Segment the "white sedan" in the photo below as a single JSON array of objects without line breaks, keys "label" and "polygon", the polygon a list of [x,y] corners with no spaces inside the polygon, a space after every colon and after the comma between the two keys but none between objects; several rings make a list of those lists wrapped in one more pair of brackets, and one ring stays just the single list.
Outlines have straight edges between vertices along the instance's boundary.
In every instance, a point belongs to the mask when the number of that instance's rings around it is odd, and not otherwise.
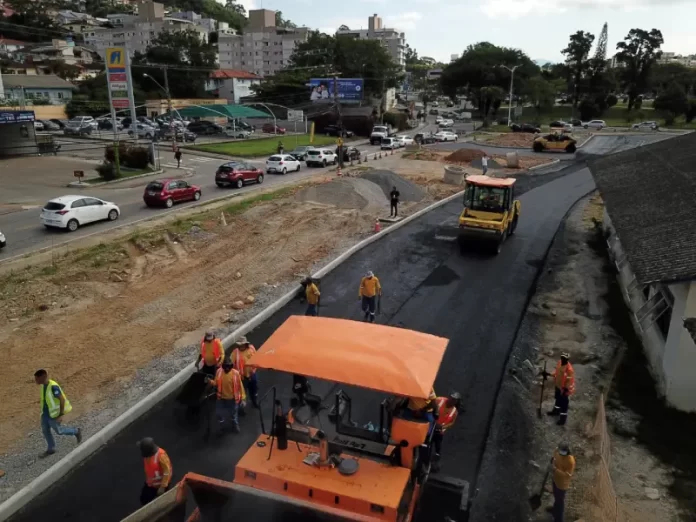
[{"label": "white sedan", "polygon": [[83,225],[93,222],[105,220],[114,221],[120,216],[120,209],[116,204],[92,197],[69,195],[50,200],[43,208],[40,215],[41,223],[48,228],[61,228],[73,232]]},{"label": "white sedan", "polygon": [[434,135],[436,140],[441,142],[454,141],[456,142],[458,138],[457,134],[454,133],[450,131],[440,131]]},{"label": "white sedan", "polygon": [[444,128],[453,127],[454,123],[455,122],[451,119],[443,119],[440,123],[439,121],[439,126],[440,128]]},{"label": "white sedan", "polygon": [[436,124],[440,124],[445,119],[441,116],[437,116],[436,120]]},{"label": "white sedan", "polygon": [[0,249],[5,247],[6,245],[6,239],[3,233],[0,230]]},{"label": "white sedan", "polygon": [[399,147],[404,147],[408,145],[413,145],[414,143],[414,139],[408,136],[396,136],[397,144],[398,142]]},{"label": "white sedan", "polygon": [[297,160],[294,156],[287,154],[278,154],[270,157],[266,162],[266,173],[280,173],[284,175],[289,171],[299,172],[301,168],[301,162]]}]

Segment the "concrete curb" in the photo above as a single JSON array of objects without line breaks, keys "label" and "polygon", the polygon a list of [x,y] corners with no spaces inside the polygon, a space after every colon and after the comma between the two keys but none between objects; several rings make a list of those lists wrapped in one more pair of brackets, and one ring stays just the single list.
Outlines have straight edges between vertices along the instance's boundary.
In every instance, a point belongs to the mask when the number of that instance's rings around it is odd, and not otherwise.
[{"label": "concrete curb", "polygon": [[[151,394],[144,398],[80,445],[38,477],[17,492],[0,505],[0,520],[6,520],[36,498],[107,443],[129,425],[177,390],[191,376],[192,366],[187,366],[176,374]],[[463,195],[462,191],[432,204],[397,223],[370,237],[361,241],[340,255],[314,274],[318,278],[325,276],[360,250],[429,212],[446,204]],[[222,340],[224,347],[228,348],[236,339],[254,329],[295,298],[302,287],[299,283],[294,288]]]},{"label": "concrete curb", "polygon": [[[79,182],[75,181],[68,184],[67,186],[73,188],[78,188],[82,189],[122,183],[128,181],[146,177],[150,176],[159,175],[163,173],[165,169],[159,169],[154,171],[130,177],[97,183],[93,183]],[[93,179],[99,179],[97,178],[90,178]]]},{"label": "concrete curb", "polygon": [[576,150],[581,148],[583,147],[594,138],[598,135],[594,134],[591,134],[588,138],[579,145],[577,146]]},{"label": "concrete curb", "polygon": [[532,171],[544,168],[560,163],[561,159],[555,159],[548,163],[538,165],[531,167],[528,168],[527,171]]}]

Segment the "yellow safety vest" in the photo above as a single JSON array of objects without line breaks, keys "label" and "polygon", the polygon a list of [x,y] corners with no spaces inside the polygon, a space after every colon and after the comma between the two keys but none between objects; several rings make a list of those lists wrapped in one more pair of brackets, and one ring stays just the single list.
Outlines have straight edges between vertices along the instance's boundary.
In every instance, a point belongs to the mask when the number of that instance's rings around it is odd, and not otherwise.
[{"label": "yellow safety vest", "polygon": [[70,402],[58,383],[49,379],[44,393],[43,386],[41,393],[41,414],[43,414],[44,400],[48,407],[49,416],[52,418],[58,418],[60,411],[60,403],[59,399],[53,396],[52,391],[53,386],[57,386],[60,390],[65,402],[63,412],[65,414],[71,412],[72,407]]}]

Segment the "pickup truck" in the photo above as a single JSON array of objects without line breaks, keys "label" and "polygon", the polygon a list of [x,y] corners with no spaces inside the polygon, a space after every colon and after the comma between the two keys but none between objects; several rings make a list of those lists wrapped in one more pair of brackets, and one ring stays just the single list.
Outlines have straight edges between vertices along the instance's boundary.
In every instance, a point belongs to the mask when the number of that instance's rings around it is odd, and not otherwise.
[{"label": "pickup truck", "polygon": [[374,126],[372,132],[370,136],[370,144],[373,145],[380,144],[383,138],[387,138],[392,134],[391,130],[389,126]]}]

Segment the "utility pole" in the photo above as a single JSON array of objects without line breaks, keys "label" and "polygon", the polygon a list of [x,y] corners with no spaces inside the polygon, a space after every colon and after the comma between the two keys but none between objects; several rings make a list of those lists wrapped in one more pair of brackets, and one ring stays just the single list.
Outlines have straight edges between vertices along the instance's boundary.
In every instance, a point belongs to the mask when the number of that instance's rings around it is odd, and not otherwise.
[{"label": "utility pole", "polygon": [[[171,94],[169,86],[168,73],[168,69],[165,65],[163,68],[164,82],[165,93],[167,97],[167,110],[170,123],[170,134],[172,138],[172,150],[175,151],[177,142],[175,129],[174,129],[172,109],[172,101]],[[181,139],[185,141],[183,137]]]},{"label": "utility pole", "polygon": [[520,65],[513,66],[515,67],[510,68],[504,65],[498,66],[504,68],[511,72],[510,88],[509,95],[509,99],[508,122],[508,128],[511,124],[511,117],[512,105],[513,91],[514,75],[515,71]]},{"label": "utility pole", "polygon": [[344,135],[342,118],[341,109],[338,92],[338,77],[334,75],[334,99],[335,107],[337,114],[337,124],[339,131],[338,147],[339,157],[339,173],[343,166],[343,133]]}]

